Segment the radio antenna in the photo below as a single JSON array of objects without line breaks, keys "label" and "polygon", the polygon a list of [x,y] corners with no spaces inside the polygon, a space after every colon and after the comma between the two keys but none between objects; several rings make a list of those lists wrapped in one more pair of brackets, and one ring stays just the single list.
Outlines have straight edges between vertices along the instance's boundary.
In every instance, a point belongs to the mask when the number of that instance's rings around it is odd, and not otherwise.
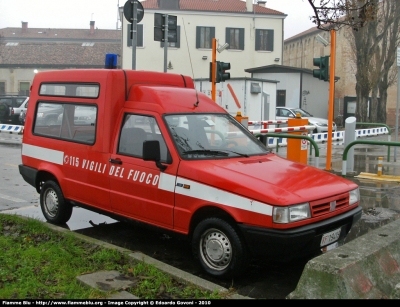
[{"label": "radio antenna", "polygon": [[188,41],[186,29],[184,19],[182,18],[184,30],[185,31],[185,35],[187,44],[187,48],[189,57],[190,64],[192,72],[192,77],[194,80],[194,74],[192,62],[191,57],[190,50],[188,45]]},{"label": "radio antenna", "polygon": [[[186,40],[187,44],[187,48],[190,62],[190,64],[192,72],[192,78],[194,81],[194,74],[192,62],[191,58],[190,51],[188,44],[188,41],[186,29],[185,25],[184,18],[182,18],[183,24],[185,35]],[[195,86],[196,96],[196,101],[194,105],[196,107],[198,107],[199,103],[198,92]]]}]

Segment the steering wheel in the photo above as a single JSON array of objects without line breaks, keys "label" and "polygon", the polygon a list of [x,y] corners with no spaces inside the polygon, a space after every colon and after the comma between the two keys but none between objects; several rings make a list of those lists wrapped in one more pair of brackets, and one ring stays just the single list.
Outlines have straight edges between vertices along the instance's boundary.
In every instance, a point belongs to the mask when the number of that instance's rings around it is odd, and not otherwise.
[{"label": "steering wheel", "polygon": [[[223,144],[222,142],[222,147],[227,148],[238,146],[238,143],[236,141],[232,140],[224,140]],[[234,146],[229,146],[229,145],[233,145]]]}]

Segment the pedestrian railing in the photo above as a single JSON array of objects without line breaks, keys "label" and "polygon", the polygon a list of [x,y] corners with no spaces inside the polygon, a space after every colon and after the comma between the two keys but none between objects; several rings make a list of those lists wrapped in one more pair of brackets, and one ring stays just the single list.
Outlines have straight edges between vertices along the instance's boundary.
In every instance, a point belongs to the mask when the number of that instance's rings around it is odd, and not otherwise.
[{"label": "pedestrian railing", "polygon": [[286,138],[299,139],[304,139],[309,141],[313,146],[315,150],[315,166],[318,167],[319,167],[319,149],[317,144],[311,137],[304,135],[298,135],[279,133],[269,133],[263,134],[259,133],[254,135],[259,138],[263,136],[270,137]]},{"label": "pedestrian railing", "polygon": [[343,153],[342,164],[342,177],[346,177],[347,159],[348,152],[352,146],[359,144],[375,145],[384,146],[395,146],[399,147],[400,146],[400,142],[382,141],[377,141],[361,140],[357,140],[352,142],[346,146]]}]

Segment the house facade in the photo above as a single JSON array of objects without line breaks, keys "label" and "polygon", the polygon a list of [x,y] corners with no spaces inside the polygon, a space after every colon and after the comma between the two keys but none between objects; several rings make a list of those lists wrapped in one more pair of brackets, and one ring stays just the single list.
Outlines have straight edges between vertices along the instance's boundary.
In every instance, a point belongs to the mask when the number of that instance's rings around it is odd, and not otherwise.
[{"label": "house facade", "polygon": [[[168,72],[188,75],[195,79],[202,78],[209,78],[212,55],[212,39],[217,38],[217,48],[228,42],[229,47],[216,55],[217,61],[227,62],[231,64],[230,74],[232,78],[249,76],[244,69],[271,64],[281,64],[283,55],[283,34],[285,14],[265,7],[267,1],[259,1],[255,4],[250,0],[146,0],[141,2],[144,11],[142,20],[137,24],[135,57],[132,48],[132,24],[123,16],[123,8],[120,9],[122,27],[122,68],[129,69],[133,68],[140,70],[165,71],[166,66]],[[176,17],[177,25],[176,42],[168,42],[166,57],[164,51],[164,42],[155,40],[155,14],[167,15],[171,18]]]}]

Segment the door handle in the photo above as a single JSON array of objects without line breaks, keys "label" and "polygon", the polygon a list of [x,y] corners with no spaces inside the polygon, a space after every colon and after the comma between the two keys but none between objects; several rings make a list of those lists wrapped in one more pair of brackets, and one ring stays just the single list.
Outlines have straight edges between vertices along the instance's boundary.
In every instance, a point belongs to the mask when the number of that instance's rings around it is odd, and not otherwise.
[{"label": "door handle", "polygon": [[116,164],[122,164],[122,161],[119,159],[115,159],[111,158],[110,157],[109,162]]}]

